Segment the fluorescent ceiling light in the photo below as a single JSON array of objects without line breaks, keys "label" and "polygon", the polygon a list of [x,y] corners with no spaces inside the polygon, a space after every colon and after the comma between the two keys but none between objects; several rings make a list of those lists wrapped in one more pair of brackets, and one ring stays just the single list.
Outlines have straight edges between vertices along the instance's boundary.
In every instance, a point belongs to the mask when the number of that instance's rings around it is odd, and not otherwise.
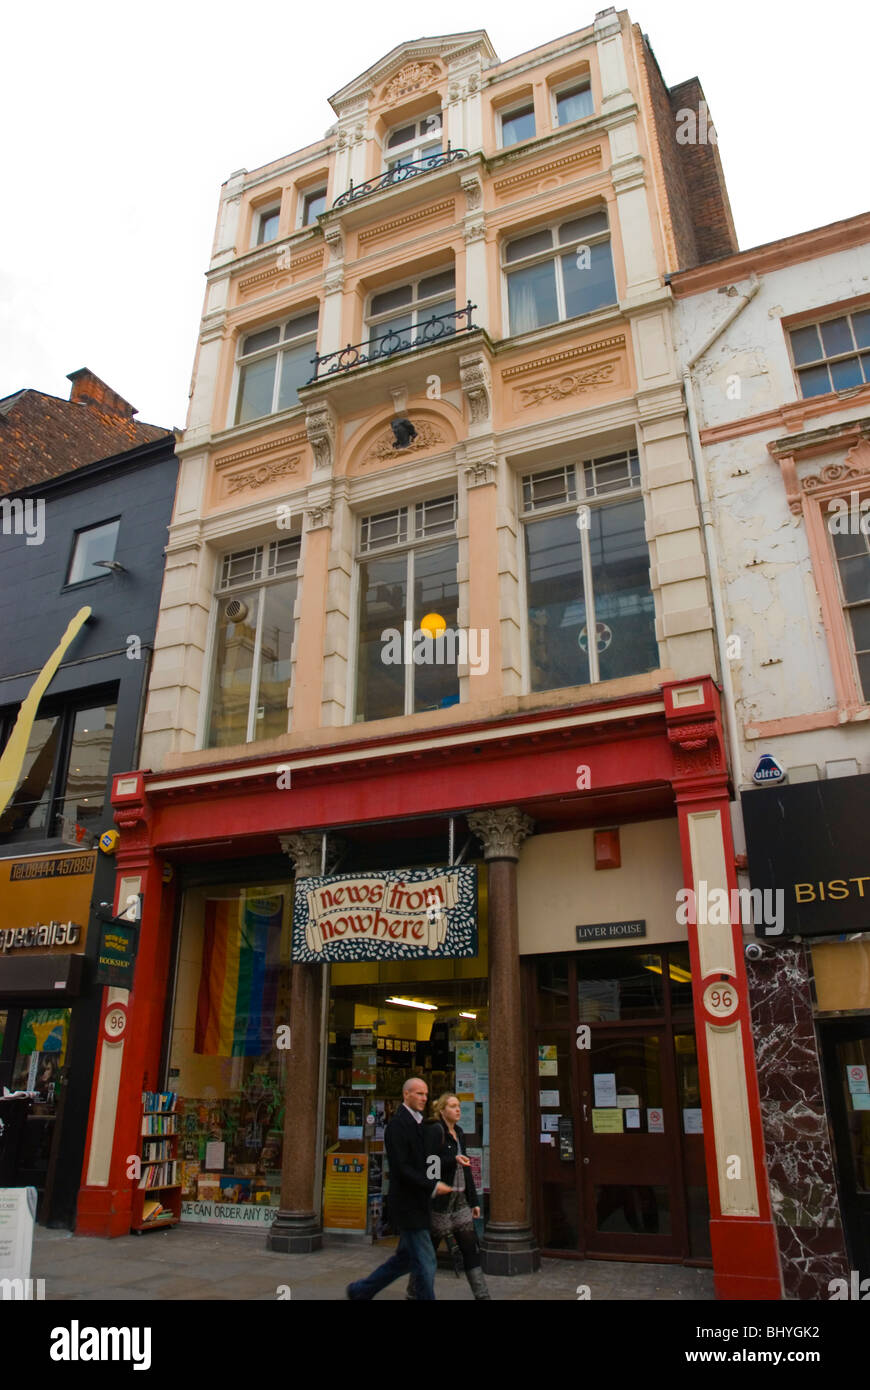
[{"label": "fluorescent ceiling light", "polygon": [[437,1006],[408,999],[397,997],[389,997],[385,1002],[389,1004],[395,1004],[414,1008],[429,1011],[437,1011]]},{"label": "fluorescent ceiling light", "polygon": [[477,1015],[475,1013],[460,1011],[459,1016],[464,1018],[471,1019],[476,1019]]}]

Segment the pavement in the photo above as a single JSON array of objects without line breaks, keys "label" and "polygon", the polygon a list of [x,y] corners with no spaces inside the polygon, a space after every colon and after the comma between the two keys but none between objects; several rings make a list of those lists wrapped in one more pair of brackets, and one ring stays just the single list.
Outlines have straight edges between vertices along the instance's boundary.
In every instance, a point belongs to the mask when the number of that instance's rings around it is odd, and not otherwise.
[{"label": "pavement", "polygon": [[[324,1250],[305,1255],[287,1255],[266,1250],[264,1235],[184,1225],[111,1239],[77,1236],[66,1230],[35,1228],[31,1269],[32,1277],[45,1280],[45,1301],[277,1300],[316,1301],[344,1300],[346,1285],[377,1267],[392,1253],[392,1243],[350,1245],[327,1237]],[[714,1301],[712,1269],[616,1261],[542,1259],[540,1271],[524,1276],[487,1278],[493,1300],[565,1302],[587,1297],[593,1301]],[[474,1301],[467,1281],[440,1267],[436,1277],[436,1297],[443,1301]],[[402,1278],[378,1295],[378,1301],[403,1301],[406,1281]],[[588,1293],[578,1293],[578,1286],[586,1286]]]}]

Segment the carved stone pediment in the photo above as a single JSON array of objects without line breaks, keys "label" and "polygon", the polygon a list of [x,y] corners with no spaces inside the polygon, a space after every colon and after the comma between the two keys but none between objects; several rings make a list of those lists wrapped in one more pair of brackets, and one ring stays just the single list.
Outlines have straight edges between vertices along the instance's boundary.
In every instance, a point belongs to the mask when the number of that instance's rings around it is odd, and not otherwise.
[{"label": "carved stone pediment", "polygon": [[382,100],[388,104],[393,104],[404,98],[433,86],[441,77],[441,68],[437,63],[412,61],[404,64],[385,86],[382,92]]}]

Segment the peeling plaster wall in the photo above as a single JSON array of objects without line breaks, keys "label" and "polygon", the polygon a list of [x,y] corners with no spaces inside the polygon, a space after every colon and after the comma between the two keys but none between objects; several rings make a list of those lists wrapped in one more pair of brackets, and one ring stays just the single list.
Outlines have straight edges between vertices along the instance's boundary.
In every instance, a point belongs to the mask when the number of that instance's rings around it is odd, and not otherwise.
[{"label": "peeling plaster wall", "polygon": [[[727,633],[740,638],[740,655],[730,661],[739,733],[754,735],[754,724],[821,715],[837,718],[837,700],[831,660],[804,519],[790,511],[780,466],[767,451],[767,444],[790,433],[780,417],[767,428],[706,444],[703,451],[719,558],[719,579]],[[866,247],[842,251],[761,275],[758,293],[693,369],[696,408],[700,433],[794,404],[799,399],[781,319],[870,293],[870,261]],[[742,739],[736,781],[747,786],[760,752],[771,751],[786,765],[818,764],[823,777],[828,760],[854,758],[860,771],[870,770],[870,728],[865,721],[840,726]],[[676,300],[675,343],[681,368],[736,306],[737,296],[713,290]],[[833,410],[804,424],[807,430],[826,428],[867,415],[867,406],[844,398]],[[827,463],[842,463],[843,449],[796,463],[798,479],[820,471]],[[749,291],[750,281],[736,282],[741,296]]]}]

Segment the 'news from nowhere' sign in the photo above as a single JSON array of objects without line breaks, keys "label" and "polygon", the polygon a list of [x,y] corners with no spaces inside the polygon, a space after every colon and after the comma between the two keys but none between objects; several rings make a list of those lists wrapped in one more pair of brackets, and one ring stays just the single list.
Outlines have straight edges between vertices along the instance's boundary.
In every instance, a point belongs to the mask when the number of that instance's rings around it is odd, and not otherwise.
[{"label": "'news from nowhere' sign", "polygon": [[452,958],[476,956],[478,951],[476,867],[472,865],[339,876],[308,877],[297,880],[294,906],[292,960],[300,962],[342,962],[391,959]]}]

